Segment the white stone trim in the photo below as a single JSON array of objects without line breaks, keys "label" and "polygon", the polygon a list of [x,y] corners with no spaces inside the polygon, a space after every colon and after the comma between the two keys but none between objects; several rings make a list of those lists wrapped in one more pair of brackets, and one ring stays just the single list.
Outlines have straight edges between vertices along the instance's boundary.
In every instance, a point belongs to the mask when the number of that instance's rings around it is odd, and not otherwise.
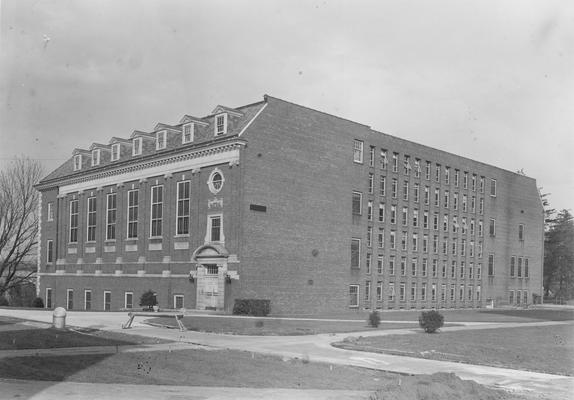
[{"label": "white stone trim", "polygon": [[266,107],[267,107],[268,103],[265,103],[261,108],[255,115],[245,126],[239,133],[238,136],[241,137],[242,135],[255,120]]}]

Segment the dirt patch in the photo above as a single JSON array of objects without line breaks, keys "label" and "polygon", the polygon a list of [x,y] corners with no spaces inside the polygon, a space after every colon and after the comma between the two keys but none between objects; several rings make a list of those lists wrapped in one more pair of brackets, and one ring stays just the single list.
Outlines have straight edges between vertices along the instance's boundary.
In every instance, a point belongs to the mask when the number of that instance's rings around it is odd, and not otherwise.
[{"label": "dirt patch", "polygon": [[470,380],[463,380],[452,373],[436,373],[432,375],[406,376],[402,376],[391,382],[386,384],[374,394],[371,396],[371,400],[457,400],[461,399],[470,400],[480,400],[519,399],[515,395],[499,390],[489,388]]}]

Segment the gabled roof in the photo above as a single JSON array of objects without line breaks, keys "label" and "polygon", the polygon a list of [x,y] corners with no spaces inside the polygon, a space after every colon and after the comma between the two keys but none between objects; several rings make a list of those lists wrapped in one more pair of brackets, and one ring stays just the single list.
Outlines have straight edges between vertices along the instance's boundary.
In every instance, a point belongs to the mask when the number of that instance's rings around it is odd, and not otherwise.
[{"label": "gabled roof", "polygon": [[131,140],[123,138],[116,137],[112,137],[109,142],[110,145],[117,143],[131,144]]},{"label": "gabled roof", "polygon": [[155,127],[154,126],[154,131],[167,130],[171,130],[179,132],[181,132],[181,128],[174,126],[162,123],[157,123]]},{"label": "gabled roof", "polygon": [[186,114],[186,115],[183,116],[179,122],[179,124],[185,124],[191,122],[203,126],[208,126],[209,124],[210,123],[206,122],[199,118],[191,116]]},{"label": "gabled roof", "polygon": [[87,155],[91,155],[91,152],[88,150],[79,148],[75,148],[72,153],[74,155],[82,154]]},{"label": "gabled roof", "polygon": [[146,138],[155,139],[155,135],[153,133],[149,133],[137,130],[134,130],[130,137],[133,139],[133,138],[138,137],[142,137]]},{"label": "gabled roof", "polygon": [[92,144],[89,148],[89,150],[100,149],[110,149],[110,146],[108,145],[97,143],[92,143]]},{"label": "gabled roof", "polygon": [[227,107],[220,105],[219,105],[212,111],[211,115],[219,114],[221,113],[225,113],[225,112],[231,115],[233,115],[237,117],[240,117],[244,115],[243,113],[235,109]]}]

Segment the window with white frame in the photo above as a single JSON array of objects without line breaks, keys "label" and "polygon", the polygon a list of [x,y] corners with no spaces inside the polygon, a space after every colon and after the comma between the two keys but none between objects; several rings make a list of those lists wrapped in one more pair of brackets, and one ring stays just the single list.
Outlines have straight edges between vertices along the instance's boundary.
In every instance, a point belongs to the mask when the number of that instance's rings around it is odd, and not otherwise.
[{"label": "window with white frame", "polygon": [[530,259],[526,258],[524,260],[524,276],[525,278],[529,278],[529,260]]},{"label": "window with white frame", "polygon": [[453,193],[453,210],[458,210],[458,193],[454,192],[456,193]]},{"label": "window with white frame", "polygon": [[351,241],[351,268],[354,269],[359,269],[360,267],[360,239],[356,238],[352,238]]},{"label": "window with white frame", "polygon": [[50,309],[52,308],[52,288],[46,288],[45,293],[45,308]]},{"label": "window with white frame", "polygon": [[388,165],[387,150],[383,149],[382,149],[380,153],[380,169],[386,169],[387,163]]},{"label": "window with white frame", "polygon": [[471,198],[471,212],[474,213],[476,212],[476,198],[477,197],[473,196]]},{"label": "window with white frame", "polygon": [[111,161],[115,161],[119,160],[120,156],[121,145],[120,143],[116,143],[111,146]]},{"label": "window with white frame", "polygon": [[412,236],[412,251],[418,251],[418,235],[417,233],[413,233]]},{"label": "window with white frame", "polygon": [[510,277],[515,277],[515,272],[516,258],[515,256],[511,256],[510,261]]},{"label": "window with white frame", "polygon": [[78,154],[73,157],[73,170],[76,171],[80,170],[82,166],[82,155],[80,154]]},{"label": "window with white frame", "polygon": [[518,227],[518,239],[519,241],[523,241],[524,239],[524,229],[525,225],[523,224],[519,224]]},{"label": "window with white frame", "polygon": [[188,235],[190,232],[190,195],[191,181],[182,181],[177,183],[177,205],[176,228],[176,235]]},{"label": "window with white frame", "polygon": [[447,287],[446,289],[446,284],[441,284],[441,297],[440,297],[442,302],[446,301],[446,293]]},{"label": "window with white frame", "polygon": [[364,144],[363,141],[355,139],[353,145],[353,161],[357,163],[363,163],[363,148]]},{"label": "window with white frame", "polygon": [[384,230],[380,230],[378,233],[378,247],[379,249],[383,249],[384,247]]},{"label": "window with white frame", "polygon": [[427,234],[424,234],[423,237],[422,247],[422,251],[425,253],[428,253],[428,246],[429,238]]},{"label": "window with white frame", "polygon": [[417,272],[418,260],[417,258],[413,258],[411,261],[411,276],[415,277],[417,276]]},{"label": "window with white frame", "polygon": [[385,206],[383,203],[379,203],[379,214],[378,219],[381,223],[385,221]]},{"label": "window with white frame", "polygon": [[399,154],[395,152],[394,152],[392,156],[392,172],[398,172],[398,160]]},{"label": "window with white frame", "polygon": [[138,237],[138,222],[139,200],[139,191],[136,189],[128,192],[128,198],[127,221],[127,239],[133,239]]},{"label": "window with white frame", "polygon": [[391,209],[390,222],[391,224],[395,224],[396,222],[396,216],[397,212],[396,205],[391,205]]},{"label": "window with white frame", "polygon": [[[364,302],[366,303],[370,302],[371,288],[371,280],[370,282],[369,280],[365,282],[365,287]],[[370,304],[365,304],[366,307],[370,306],[368,305]]]},{"label": "window with white frame", "polygon": [[124,297],[124,308],[128,309],[132,309],[133,307],[133,292],[129,291],[131,292],[125,292]]},{"label": "window with white frame", "polygon": [[421,169],[420,162],[421,160],[417,158],[416,160],[415,158],[414,173],[414,177],[416,178],[420,178],[421,173]]},{"label": "window with white frame", "polygon": [[391,275],[395,275],[395,258],[396,257],[392,256],[389,259],[389,274]]},{"label": "window with white frame", "polygon": [[73,310],[74,308],[74,290],[72,289],[67,289],[66,292],[66,298],[67,310]]},{"label": "window with white frame", "polygon": [[496,197],[497,193],[497,183],[496,179],[491,179],[490,192],[490,196],[492,197]]},{"label": "window with white frame", "polygon": [[412,223],[413,227],[418,227],[419,223],[419,212],[416,208],[415,210],[414,208],[412,218]]},{"label": "window with white frame", "polygon": [[426,161],[425,170],[425,178],[426,180],[430,180],[431,170],[431,163],[430,161]]},{"label": "window with white frame", "polygon": [[464,172],[463,177],[463,187],[464,189],[468,189],[468,172]]},{"label": "window with white frame", "polygon": [[416,182],[413,186],[413,199],[415,203],[418,203],[420,199],[420,185],[417,183]]},{"label": "window with white frame", "polygon": [[372,256],[372,254],[367,252],[365,260],[366,274],[369,275],[371,274]]},{"label": "window with white frame", "polygon": [[70,220],[69,227],[69,243],[78,243],[78,222],[79,215],[78,204],[78,200],[71,200],[69,204],[70,204],[69,213]]},{"label": "window with white frame", "polygon": [[391,192],[392,192],[391,194],[392,198],[396,199],[397,197],[398,187],[398,183],[397,179],[392,179],[392,183]]},{"label": "window with white frame", "polygon": [[178,310],[184,308],[184,295],[177,294],[173,296],[173,305],[174,309]]},{"label": "window with white frame", "polygon": [[403,207],[402,210],[402,224],[403,226],[407,226],[408,224],[408,209],[407,207]]},{"label": "window with white frame", "polygon": [[433,230],[439,230],[439,213],[433,213]]},{"label": "window with white frame", "polygon": [[362,213],[362,194],[361,192],[353,191],[352,194],[352,214],[355,215],[361,215]]},{"label": "window with white frame", "polygon": [[110,193],[107,195],[106,226],[106,240],[116,240],[116,232],[117,210],[117,197],[116,193]]},{"label": "window with white frame", "polygon": [[104,291],[104,311],[111,311],[111,291]]},{"label": "window with white frame", "polygon": [[162,233],[163,207],[163,186],[160,185],[151,187],[151,207],[150,230],[150,237],[161,237]]},{"label": "window with white frame", "polygon": [[380,178],[380,196],[385,196],[386,192],[386,177],[382,176]]},{"label": "window with white frame", "polygon": [[53,202],[48,202],[47,205],[47,221],[53,221],[54,219],[54,213],[53,206]]},{"label": "window with white frame", "polygon": [[450,169],[449,167],[445,167],[444,176],[445,184],[450,184]]},{"label": "window with white frame", "polygon": [[368,180],[368,193],[373,194],[374,192],[374,175],[371,173],[369,173]]},{"label": "window with white frame", "polygon": [[410,158],[407,154],[406,156],[405,154],[403,163],[404,167],[404,173],[405,175],[409,175],[412,168],[410,162]]},{"label": "window with white frame", "polygon": [[395,249],[396,247],[396,232],[394,231],[390,231],[390,247],[391,249]]},{"label": "window with white frame", "polygon": [[134,156],[142,154],[142,141],[143,141],[142,137],[137,137],[133,139],[132,148],[132,155]]},{"label": "window with white frame", "polygon": [[392,281],[390,284],[389,282],[388,299],[390,301],[394,301],[395,299],[395,285]]},{"label": "window with white frame", "polygon": [[359,306],[359,285],[353,284],[354,285],[349,285],[349,307],[354,308],[355,308]]},{"label": "window with white frame", "polygon": [[472,191],[476,191],[477,178],[476,174],[473,174],[471,180],[471,189]]},{"label": "window with white frame", "polygon": [[401,237],[401,249],[404,251],[408,250],[407,249],[408,233],[403,231]]},{"label": "window with white frame", "polygon": [[403,183],[403,199],[404,201],[408,201],[409,193],[409,183],[406,179]]},{"label": "window with white frame", "polygon": [[194,138],[194,125],[193,123],[189,123],[184,125],[183,124],[182,139],[182,143],[184,144],[193,142]]},{"label": "window with white frame", "polygon": [[217,215],[208,215],[208,225],[207,229],[208,235],[208,242],[224,242],[223,228],[222,221],[222,215],[221,214]]},{"label": "window with white frame", "polygon": [[444,193],[444,204],[443,204],[445,208],[449,208],[449,206],[450,194],[448,190],[445,190]]},{"label": "window with white frame", "polygon": [[156,150],[166,149],[167,137],[167,131],[163,130],[161,131],[156,132]]},{"label": "window with white frame", "polygon": [[432,283],[431,288],[431,301],[436,301],[436,283]]},{"label": "window with white frame", "polygon": [[373,230],[372,226],[368,226],[367,229],[367,234],[366,243],[367,247],[372,247],[372,240]]},{"label": "window with white frame", "polygon": [[450,300],[451,302],[455,301],[455,284],[451,284],[450,287]]},{"label": "window with white frame", "polygon": [[84,310],[86,310],[87,311],[92,309],[92,290],[88,289],[84,290]]},{"label": "window with white frame", "polygon": [[442,263],[442,267],[441,274],[442,278],[446,279],[447,277],[447,261],[445,260],[444,259]]},{"label": "window with white frame", "polygon": [[430,201],[430,190],[429,186],[425,186],[424,191],[424,203],[425,205],[429,205]]},{"label": "window with white frame", "polygon": [[100,157],[101,153],[100,149],[95,149],[93,150],[92,151],[91,164],[92,166],[96,166],[100,164]]},{"label": "window with white frame", "polygon": [[422,260],[421,267],[421,271],[422,277],[426,277],[427,276],[428,264],[428,260],[427,258],[423,258]]},{"label": "window with white frame", "polygon": [[399,301],[404,302],[406,299],[406,287],[405,283],[400,283],[399,290]]},{"label": "window with white frame", "polygon": [[426,301],[426,295],[427,287],[427,283],[422,283],[421,288],[421,301]]},{"label": "window with white frame", "polygon": [[455,187],[457,187],[459,186],[459,182],[460,172],[458,169],[455,169],[454,179],[454,183]]},{"label": "window with white frame", "polygon": [[53,261],[53,240],[47,240],[46,245],[46,259],[47,263],[52,263]]},{"label": "window with white frame", "polygon": [[87,200],[87,241],[92,242],[96,240],[96,225],[97,221],[96,208],[96,197],[89,197]]},{"label": "window with white frame", "polygon": [[380,302],[383,300],[383,283],[382,281],[378,281],[377,284],[376,293],[377,297],[377,301]]},{"label": "window with white frame", "polygon": [[494,276],[495,271],[494,258],[494,254],[489,254],[488,259],[488,276]]},{"label": "window with white frame", "polygon": [[491,236],[495,236],[496,234],[496,221],[494,218],[490,218],[489,229],[489,235]]},{"label": "window with white frame", "polygon": [[407,262],[407,261],[406,257],[401,257],[400,268],[400,272],[401,276],[406,276]]},{"label": "window with white frame", "polygon": [[410,300],[414,302],[415,301],[416,301],[417,286],[416,283],[411,283],[411,293]]},{"label": "window with white frame", "polygon": [[435,169],[435,182],[440,183],[441,167],[441,165],[440,164],[436,164]]},{"label": "window with white frame", "polygon": [[222,135],[227,133],[227,113],[222,113],[224,114],[220,114],[215,117],[215,136],[217,136]]},{"label": "window with white frame", "polygon": [[440,205],[440,189],[436,188],[435,187],[434,194],[434,203],[435,207],[439,207]]},{"label": "window with white frame", "polygon": [[377,273],[380,274],[378,275],[383,274],[384,268],[384,257],[381,255],[379,255],[377,259]]},{"label": "window with white frame", "polygon": [[369,157],[369,165],[370,167],[374,167],[375,159],[375,146],[370,146]]},{"label": "window with white frame", "polygon": [[481,214],[481,216],[484,212],[484,198],[480,198],[479,205],[479,214]]}]

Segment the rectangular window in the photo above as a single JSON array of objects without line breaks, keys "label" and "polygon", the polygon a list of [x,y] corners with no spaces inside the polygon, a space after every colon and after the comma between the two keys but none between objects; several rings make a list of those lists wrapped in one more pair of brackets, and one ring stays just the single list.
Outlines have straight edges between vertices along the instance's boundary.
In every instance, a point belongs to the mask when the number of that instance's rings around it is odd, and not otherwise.
[{"label": "rectangular window", "polygon": [[375,148],[374,146],[370,146],[369,159],[369,165],[370,167],[374,167],[375,161]]},{"label": "rectangular window", "polygon": [[96,149],[92,150],[91,166],[96,166],[100,164],[100,158],[101,150],[99,149]]},{"label": "rectangular window", "polygon": [[422,276],[425,277],[427,276],[427,274],[428,260],[425,258],[422,259],[421,272]]},{"label": "rectangular window", "polygon": [[484,212],[484,198],[480,198],[479,205],[479,214],[481,214],[481,216]]},{"label": "rectangular window", "polygon": [[480,301],[481,299],[481,286],[479,285],[477,285],[476,290],[476,301]]},{"label": "rectangular window", "polygon": [[390,247],[391,249],[395,249],[396,247],[396,233],[395,231],[391,231],[390,234]]},{"label": "rectangular window", "polygon": [[391,275],[395,275],[395,257],[393,256],[389,258],[389,274]]},{"label": "rectangular window", "polygon": [[524,239],[524,224],[519,224],[518,227],[518,239],[521,241],[525,240]]},{"label": "rectangular window", "polygon": [[409,175],[412,168],[410,164],[410,157],[406,155],[404,157],[404,163],[403,161],[404,169],[404,173],[405,175]]},{"label": "rectangular window", "polygon": [[360,267],[360,239],[354,238],[352,239],[351,240],[351,268],[355,269],[359,269]]},{"label": "rectangular window", "polygon": [[477,197],[473,196],[471,198],[471,212],[474,213],[476,212],[476,198]]},{"label": "rectangular window", "polygon": [[416,302],[416,292],[417,290],[416,283],[412,283],[411,286],[411,293],[410,300],[414,302],[415,300]]},{"label": "rectangular window", "polygon": [[133,307],[133,292],[125,292],[124,299],[124,308],[128,309],[132,309]]},{"label": "rectangular window", "polygon": [[438,276],[438,261],[437,259],[433,259],[432,262],[432,277],[435,278]]},{"label": "rectangular window", "polygon": [[[371,286],[371,281],[366,281],[365,284],[365,290],[364,299],[365,303],[366,303],[370,302]],[[368,307],[368,304],[365,305]]]},{"label": "rectangular window", "polygon": [[391,212],[390,223],[392,224],[396,224],[396,205],[391,205]]},{"label": "rectangular window", "polygon": [[193,142],[194,138],[194,125],[195,124],[191,123],[183,126],[182,139],[182,143],[184,144]]},{"label": "rectangular window", "polygon": [[384,231],[382,230],[378,232],[378,248],[383,249],[384,247]]},{"label": "rectangular window", "polygon": [[45,306],[47,309],[51,309],[52,307],[52,288],[46,288],[45,295]]},{"label": "rectangular window", "polygon": [[412,222],[413,227],[418,227],[419,213],[419,212],[416,208],[414,211],[413,209]]},{"label": "rectangular window", "polygon": [[366,243],[367,247],[372,247],[372,240],[373,230],[372,226],[368,226],[367,229],[367,234]]},{"label": "rectangular window", "polygon": [[366,256],[366,261],[365,259],[366,267],[366,273],[367,275],[371,274],[372,255],[371,253],[367,253]]},{"label": "rectangular window", "polygon": [[421,288],[421,301],[426,301],[426,295],[427,283],[422,283]]},{"label": "rectangular window", "polygon": [[349,307],[354,308],[358,307],[359,303],[359,285],[349,285],[349,296],[350,294],[349,302]]},{"label": "rectangular window", "polygon": [[460,255],[464,257],[466,254],[466,239],[461,239]]},{"label": "rectangular window", "polygon": [[459,186],[459,182],[460,172],[458,169],[455,169],[454,182],[455,187],[457,187]]},{"label": "rectangular window", "polygon": [[464,286],[462,283],[459,288],[459,299],[460,301],[464,300]]},{"label": "rectangular window", "polygon": [[120,156],[121,145],[120,143],[116,143],[111,146],[111,161],[115,161],[119,160]]},{"label": "rectangular window", "polygon": [[111,292],[109,291],[104,291],[104,311],[110,311],[111,309]]},{"label": "rectangular window", "polygon": [[489,228],[489,232],[490,236],[495,236],[496,234],[496,220],[492,218],[490,219]]},{"label": "rectangular window", "polygon": [[522,257],[518,257],[517,270],[517,275],[520,279],[522,276],[522,265],[523,259]]},{"label": "rectangular window", "polygon": [[438,235],[434,235],[433,238],[433,252],[434,254],[438,254],[439,250],[439,240]]},{"label": "rectangular window", "polygon": [[382,281],[378,281],[376,290],[377,292],[377,301],[380,302],[383,300],[383,283]]},{"label": "rectangular window", "polygon": [[[227,133],[227,114],[220,114],[215,117],[215,135],[218,136]],[[361,150],[362,152],[362,148],[361,146]],[[361,161],[362,163],[362,159],[361,157]]]},{"label": "rectangular window", "polygon": [[174,309],[178,310],[184,308],[184,296],[182,295],[174,295],[173,297],[173,301]]},{"label": "rectangular window", "polygon": [[163,206],[163,186],[160,185],[151,187],[151,207],[150,230],[150,237],[161,237],[162,233]]},{"label": "rectangular window", "polygon": [[134,156],[142,154],[142,140],[144,140],[140,137],[138,137],[133,139],[132,148],[132,155]]},{"label": "rectangular window", "polygon": [[48,202],[47,205],[47,221],[53,221],[54,219],[53,202]]},{"label": "rectangular window", "polygon": [[384,257],[382,256],[378,256],[377,261],[377,273],[379,274],[383,274],[384,269]]},{"label": "rectangular window", "polygon": [[494,260],[494,254],[489,254],[488,259],[488,276],[494,276],[495,271]]},{"label": "rectangular window", "polygon": [[445,180],[445,184],[450,184],[450,169],[449,167],[445,167],[444,176]]},{"label": "rectangular window", "polygon": [[404,207],[402,209],[402,224],[403,226],[407,226],[408,224],[408,208]]},{"label": "rectangular window", "polygon": [[528,294],[527,290],[524,290],[523,293],[523,302],[524,304],[528,304]]},{"label": "rectangular window", "polygon": [[495,179],[491,179],[490,192],[490,196],[492,197],[496,197],[497,193],[497,182]]},{"label": "rectangular window", "polygon": [[401,239],[401,249],[404,251],[408,250],[407,249],[407,232],[402,232]]},{"label": "rectangular window", "polygon": [[354,162],[359,163],[363,163],[363,141],[358,140],[354,140],[353,151],[353,157]]},{"label": "rectangular window", "polygon": [[127,225],[127,235],[128,239],[134,238],[138,238],[138,219],[139,197],[139,190],[132,190],[128,192],[128,207],[127,214],[128,212]]},{"label": "rectangular window", "polygon": [[368,180],[368,193],[373,194],[374,192],[374,175],[371,173],[369,173]]},{"label": "rectangular window", "polygon": [[387,151],[384,149],[382,149],[380,153],[380,169],[386,169],[387,163],[388,165]]},{"label": "rectangular window", "polygon": [[439,228],[439,214],[437,213],[433,213],[433,230],[438,230]]},{"label": "rectangular window", "polygon": [[418,235],[417,233],[413,233],[412,238],[412,250],[414,251],[418,251]]},{"label": "rectangular window", "polygon": [[222,215],[209,215],[208,218],[208,231],[209,235],[208,240],[210,242],[223,242]]},{"label": "rectangular window", "polygon": [[405,283],[400,283],[399,296],[399,300],[401,301],[405,301],[406,297],[406,287]]},{"label": "rectangular window", "polygon": [[439,164],[437,164],[435,168],[435,182],[440,183],[441,165]]},{"label": "rectangular window", "polygon": [[398,186],[397,178],[392,180],[392,185],[391,189],[392,193],[391,194],[392,198],[397,198]]},{"label": "rectangular window", "polygon": [[480,178],[480,182],[479,187],[480,193],[484,193],[485,182],[485,178],[481,176]]},{"label": "rectangular window", "polygon": [[177,210],[176,235],[188,235],[190,232],[190,195],[191,181],[183,181],[177,183]]},{"label": "rectangular window", "polygon": [[451,278],[454,279],[456,278],[456,261],[453,260],[451,263]]},{"label": "rectangular window", "polygon": [[92,291],[90,290],[85,290],[84,293],[84,310],[91,310],[92,298]]},{"label": "rectangular window", "polygon": [[391,282],[390,284],[389,282],[389,289],[388,294],[389,292],[388,300],[390,301],[394,301],[395,299],[395,284]]},{"label": "rectangular window", "polygon": [[442,264],[442,272],[441,276],[446,279],[447,277],[447,261],[443,261]]},{"label": "rectangular window", "polygon": [[403,199],[404,201],[408,201],[409,193],[409,183],[406,179],[403,183]]},{"label": "rectangular window", "polygon": [[476,191],[476,188],[477,178],[476,174],[473,174],[471,180],[471,189],[472,191]]},{"label": "rectangular window", "polygon": [[432,283],[431,288],[431,301],[436,301],[436,284],[434,283]]},{"label": "rectangular window", "polygon": [[448,241],[449,239],[446,235],[443,239],[442,246],[442,253],[443,255],[447,255],[448,253]]},{"label": "rectangular window", "polygon": [[87,242],[91,242],[96,240],[96,225],[97,221],[96,210],[96,197],[89,197],[87,204]]},{"label": "rectangular window", "polygon": [[514,290],[510,290],[509,293],[509,304],[514,304]]},{"label": "rectangular window", "polygon": [[393,153],[392,158],[392,172],[398,172],[398,153]]},{"label": "rectangular window", "polygon": [[515,276],[515,270],[516,258],[515,256],[511,256],[510,261],[510,276],[513,277]]},{"label": "rectangular window", "polygon": [[362,213],[362,193],[360,192],[353,191],[352,194],[352,214],[355,215],[361,215]]},{"label": "rectangular window", "polygon": [[72,289],[67,289],[66,294],[66,298],[67,310],[73,310],[74,308],[74,298],[73,300],[74,290]]},{"label": "rectangular window", "polygon": [[517,305],[520,305],[521,301],[521,290],[517,290],[516,293],[516,301]]},{"label": "rectangular window", "polygon": [[166,131],[158,131],[160,132],[156,132],[156,150],[166,149],[166,136],[167,135]]},{"label": "rectangular window", "polygon": [[427,234],[425,234],[423,235],[422,250],[425,254],[426,253],[428,252],[428,248],[429,238]]},{"label": "rectangular window", "polygon": [[429,186],[425,186],[424,193],[424,203],[425,205],[429,205],[430,203],[430,190]]},{"label": "rectangular window", "polygon": [[380,178],[380,196],[385,196],[386,190],[386,177],[382,176]]},{"label": "rectangular window", "polygon": [[53,262],[53,240],[47,240],[47,250],[46,248],[47,253],[46,255],[47,263],[49,263]]},{"label": "rectangular window", "polygon": [[417,203],[419,202],[420,198],[420,185],[417,183],[415,183],[413,188],[413,192],[414,202]]},{"label": "rectangular window", "polygon": [[526,258],[524,260],[524,276],[525,278],[529,278],[529,260],[530,259]]},{"label": "rectangular window", "polygon": [[367,219],[370,221],[372,221],[373,217],[373,202],[370,200],[369,199],[367,206]]},{"label": "rectangular window", "polygon": [[440,205],[440,189],[436,188],[434,192],[434,203],[435,207],[439,207]]},{"label": "rectangular window", "polygon": [[106,223],[106,240],[116,240],[116,230],[117,208],[117,198],[116,193],[112,193],[107,195],[107,200]]},{"label": "rectangular window", "polygon": [[73,170],[76,171],[80,170],[82,166],[82,158],[81,154],[78,154],[74,156],[73,161]]},{"label": "rectangular window", "polygon": [[483,250],[483,244],[482,242],[478,242],[477,249],[477,256],[480,258],[482,258]]},{"label": "rectangular window", "polygon": [[446,301],[446,284],[441,284],[441,301],[444,302]]},{"label": "rectangular window", "polygon": [[401,259],[400,268],[400,272],[401,276],[406,276],[406,266],[407,262],[406,257],[402,257]]},{"label": "rectangular window", "polygon": [[453,193],[453,208],[454,210],[458,210],[458,193]]},{"label": "rectangular window", "polygon": [[445,190],[443,200],[444,198],[444,202],[443,206],[446,208],[450,208],[449,207],[450,194],[448,190]]},{"label": "rectangular window", "polygon": [[79,220],[78,219],[79,215],[78,204],[78,200],[70,200],[70,213],[69,236],[69,243],[78,243],[78,224]]},{"label": "rectangular window", "polygon": [[468,271],[468,275],[469,279],[473,279],[474,277],[474,263],[470,261]]},{"label": "rectangular window", "polygon": [[463,187],[464,189],[468,189],[468,172],[464,172],[463,177]]},{"label": "rectangular window", "polygon": [[417,266],[418,262],[417,258],[413,258],[411,261],[411,276],[415,277],[416,275],[417,277]]},{"label": "rectangular window", "polygon": [[379,206],[379,214],[378,219],[381,223],[385,221],[385,211],[384,204],[380,203]]},{"label": "rectangular window", "polygon": [[423,227],[424,229],[428,229],[429,227],[429,216],[428,211],[424,211],[423,214]]},{"label": "rectangular window", "polygon": [[450,287],[450,301],[453,302],[455,301],[455,284],[451,284]]},{"label": "rectangular window", "polygon": [[415,159],[414,172],[414,177],[416,178],[420,178],[421,172],[420,159]]},{"label": "rectangular window", "polygon": [[474,241],[470,241],[469,246],[469,255],[470,257],[474,257],[475,253],[475,243]]},{"label": "rectangular window", "polygon": [[426,180],[430,180],[431,170],[431,162],[427,161],[426,160],[425,171],[425,178]]},{"label": "rectangular window", "polygon": [[465,276],[465,262],[463,261],[461,261],[460,266],[460,273],[459,278],[463,279]]}]

